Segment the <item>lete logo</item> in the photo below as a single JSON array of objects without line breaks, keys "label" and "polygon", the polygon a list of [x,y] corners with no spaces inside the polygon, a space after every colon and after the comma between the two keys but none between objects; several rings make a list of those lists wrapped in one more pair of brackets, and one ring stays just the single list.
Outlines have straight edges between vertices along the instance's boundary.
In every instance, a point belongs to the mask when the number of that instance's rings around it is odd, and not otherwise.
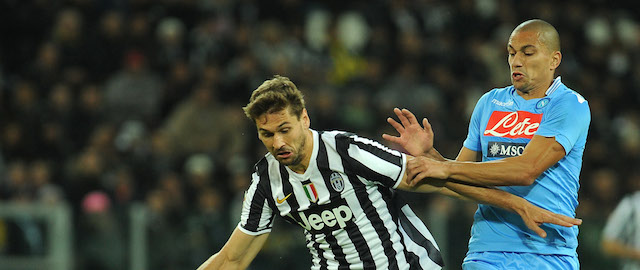
[{"label": "lete logo", "polygon": [[542,118],[542,114],[536,114],[525,111],[516,111],[512,112],[494,111],[491,116],[483,135],[490,136],[512,138],[526,138],[531,139],[539,126]]}]

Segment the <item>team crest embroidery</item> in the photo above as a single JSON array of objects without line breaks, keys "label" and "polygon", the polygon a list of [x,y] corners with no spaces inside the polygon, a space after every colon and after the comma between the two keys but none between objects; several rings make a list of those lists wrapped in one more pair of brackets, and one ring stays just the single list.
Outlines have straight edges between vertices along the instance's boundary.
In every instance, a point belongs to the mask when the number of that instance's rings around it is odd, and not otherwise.
[{"label": "team crest embroidery", "polygon": [[544,98],[540,100],[536,103],[536,109],[542,109],[544,107],[549,103],[550,99],[548,98]]},{"label": "team crest embroidery", "polygon": [[344,188],[344,181],[342,177],[339,173],[335,172],[333,172],[330,177],[330,181],[331,185],[335,191],[340,192],[342,192]]},{"label": "team crest embroidery", "polygon": [[311,183],[304,185],[303,188],[307,197],[311,202],[316,203],[318,200],[318,194],[316,189],[313,183]]}]

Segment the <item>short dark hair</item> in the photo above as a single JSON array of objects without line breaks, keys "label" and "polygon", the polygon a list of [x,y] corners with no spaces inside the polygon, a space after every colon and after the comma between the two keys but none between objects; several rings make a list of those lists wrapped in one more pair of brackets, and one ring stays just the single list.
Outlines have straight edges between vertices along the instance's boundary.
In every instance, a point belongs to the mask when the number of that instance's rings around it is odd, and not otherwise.
[{"label": "short dark hair", "polygon": [[247,117],[255,122],[256,118],[266,113],[271,113],[280,111],[286,108],[288,108],[293,115],[300,117],[305,106],[303,95],[289,78],[278,75],[274,75],[273,79],[267,80],[260,85],[257,89],[253,91],[248,104],[243,108],[244,112]]}]

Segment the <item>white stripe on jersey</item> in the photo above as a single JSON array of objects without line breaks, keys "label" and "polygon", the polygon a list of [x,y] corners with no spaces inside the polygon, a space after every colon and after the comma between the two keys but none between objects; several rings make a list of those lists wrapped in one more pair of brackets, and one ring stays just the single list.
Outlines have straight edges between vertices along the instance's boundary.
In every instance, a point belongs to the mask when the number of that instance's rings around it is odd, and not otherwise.
[{"label": "white stripe on jersey", "polygon": [[545,93],[546,96],[551,95],[561,84],[561,78],[559,75],[553,82],[551,86],[549,87]]},{"label": "white stripe on jersey", "polygon": [[[388,172],[383,169],[389,168],[391,163],[377,156],[376,156],[369,152],[363,151],[359,151],[357,146],[350,144],[349,151],[350,156],[357,160],[364,165],[370,169],[382,175],[388,175]],[[401,177],[396,177],[392,179],[396,181],[395,188],[403,178]],[[404,173],[404,169],[400,171],[400,176]]]},{"label": "white stripe on jersey", "polygon": [[[439,248],[436,243],[435,240],[426,227],[421,221],[409,207],[407,204],[401,210],[409,220],[418,230],[422,232],[425,237],[432,242],[435,247],[439,250]],[[400,225],[403,236],[405,240],[405,244],[407,248],[407,250],[416,254],[423,254],[427,253],[426,249],[413,241],[406,232],[406,228]],[[424,256],[419,258],[420,260],[420,265],[426,269],[440,269],[441,267],[432,261],[429,257]]]}]

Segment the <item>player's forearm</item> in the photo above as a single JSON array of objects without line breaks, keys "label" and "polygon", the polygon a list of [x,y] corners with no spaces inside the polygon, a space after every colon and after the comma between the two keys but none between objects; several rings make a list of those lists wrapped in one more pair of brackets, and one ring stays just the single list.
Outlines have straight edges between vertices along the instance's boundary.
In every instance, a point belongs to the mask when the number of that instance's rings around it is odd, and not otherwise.
[{"label": "player's forearm", "polygon": [[445,168],[446,174],[449,178],[472,184],[488,186],[522,186],[531,185],[535,180],[537,176],[532,171],[532,164],[521,162],[516,158],[506,159],[480,163],[474,162],[446,161]]},{"label": "player's forearm", "polygon": [[618,257],[616,258],[630,259],[640,261],[640,251],[632,247],[619,243],[615,241],[607,240],[603,240],[602,245],[604,251],[611,256]]},{"label": "player's forearm", "polygon": [[504,191],[490,187],[482,186],[474,186],[456,182],[446,181],[445,188],[458,194],[461,198],[465,198],[471,200],[484,204],[488,204],[502,208],[516,213],[520,203],[524,203],[524,199]]},{"label": "player's forearm", "polygon": [[237,260],[229,260],[227,256],[222,251],[213,255],[206,261],[202,265],[197,268],[197,270],[201,270],[234,269],[245,269],[246,267],[241,264],[241,261]]}]

